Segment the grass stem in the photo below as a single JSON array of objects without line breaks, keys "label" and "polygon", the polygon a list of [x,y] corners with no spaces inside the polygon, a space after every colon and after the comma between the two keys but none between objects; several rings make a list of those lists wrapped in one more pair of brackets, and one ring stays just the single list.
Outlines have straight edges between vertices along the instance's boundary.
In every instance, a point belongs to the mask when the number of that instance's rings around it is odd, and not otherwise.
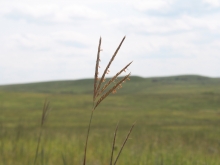
[{"label": "grass stem", "polygon": [[91,113],[91,114],[88,127],[87,133],[85,146],[84,155],[83,165],[86,165],[86,156],[87,152],[88,140],[91,126],[92,119],[93,117],[93,113],[95,109],[93,109]]}]

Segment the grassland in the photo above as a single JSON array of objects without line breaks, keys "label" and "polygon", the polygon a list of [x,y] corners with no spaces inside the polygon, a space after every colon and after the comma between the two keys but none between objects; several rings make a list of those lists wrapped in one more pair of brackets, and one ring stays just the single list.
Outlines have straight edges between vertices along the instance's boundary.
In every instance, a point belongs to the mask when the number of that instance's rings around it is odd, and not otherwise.
[{"label": "grassland", "polygon": [[[121,90],[116,94],[109,97],[95,110],[88,147],[87,160],[87,165],[105,165],[109,164],[112,140],[115,127],[120,120],[119,129],[115,150],[116,154],[132,123],[136,121],[135,127],[128,142],[125,147],[119,160],[118,164],[123,165],[216,165],[220,165],[220,79],[216,79],[198,76],[173,76],[175,77],[155,78],[146,79],[139,77],[131,77],[131,81],[127,82]],[[37,139],[39,131],[42,109],[45,98],[50,100],[52,109],[44,129],[37,164],[53,165],[56,164],[82,164],[83,158],[83,151],[89,116],[92,106],[92,94],[93,82],[91,78],[86,80],[70,81],[62,81],[4,86],[0,86],[0,164],[5,165],[26,165],[33,164],[37,143]]]}]

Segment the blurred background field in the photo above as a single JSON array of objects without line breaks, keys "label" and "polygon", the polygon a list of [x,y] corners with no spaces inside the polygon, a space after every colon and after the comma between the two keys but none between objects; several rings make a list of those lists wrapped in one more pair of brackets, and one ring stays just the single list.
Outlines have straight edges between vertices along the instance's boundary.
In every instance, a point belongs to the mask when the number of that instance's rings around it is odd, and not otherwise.
[{"label": "blurred background field", "polygon": [[[120,90],[115,94],[110,96],[99,106],[94,115],[88,147],[87,165],[105,165],[109,164],[112,141],[115,127],[119,121],[119,130],[115,150],[115,156],[118,151],[131,125],[136,121],[136,124],[118,162],[121,165],[201,165],[220,165],[220,79],[192,75],[190,76],[178,76],[158,78],[151,78],[131,77],[131,81],[126,82]],[[51,111],[45,124],[37,164],[53,165],[54,164],[82,164],[84,146],[89,117],[92,106],[93,79],[85,79],[74,81],[62,81],[38,83],[2,86],[0,86],[0,164],[5,165],[26,165],[33,164],[37,145],[37,140],[40,127],[41,114],[44,101],[47,98],[50,102]]]}]

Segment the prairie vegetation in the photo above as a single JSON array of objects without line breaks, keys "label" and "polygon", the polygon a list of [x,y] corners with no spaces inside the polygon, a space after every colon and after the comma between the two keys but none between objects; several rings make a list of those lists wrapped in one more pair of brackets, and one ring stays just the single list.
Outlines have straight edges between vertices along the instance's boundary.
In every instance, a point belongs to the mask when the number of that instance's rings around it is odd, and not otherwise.
[{"label": "prairie vegetation", "polygon": [[[177,76],[177,77],[145,79],[138,77],[131,77],[131,81],[127,82],[125,86],[115,95],[111,95],[103,102],[95,113],[92,125],[92,130],[88,145],[87,164],[109,164],[111,150],[115,127],[120,120],[115,151],[118,151],[133,121],[136,121],[136,125],[118,161],[118,164],[135,165],[147,164],[158,165],[164,164],[173,165],[202,165],[206,164],[211,165],[219,165],[220,161],[220,93],[220,86],[219,79],[213,79],[196,76]],[[77,92],[74,91],[76,81],[72,81],[72,88],[73,94],[68,94],[62,91],[68,90],[61,84],[71,82],[47,82],[57,84],[46,92],[37,91],[45,86],[40,84],[34,84],[32,88],[37,90],[28,92],[28,85],[23,85],[23,88],[13,86],[14,91],[7,91],[8,87],[2,85],[0,95],[0,164],[17,164],[26,165],[33,164],[35,155],[42,111],[45,97],[50,100],[52,109],[43,129],[37,164],[82,164],[86,130],[88,126],[88,119],[91,111],[92,103],[92,80],[79,80],[84,82],[77,86]],[[21,89],[24,91],[17,91]]]}]

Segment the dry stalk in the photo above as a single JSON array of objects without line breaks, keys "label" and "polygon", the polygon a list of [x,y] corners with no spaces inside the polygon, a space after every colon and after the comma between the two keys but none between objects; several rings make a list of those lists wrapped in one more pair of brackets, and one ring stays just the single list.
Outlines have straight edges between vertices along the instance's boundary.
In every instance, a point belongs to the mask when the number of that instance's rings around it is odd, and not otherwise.
[{"label": "dry stalk", "polygon": [[94,83],[94,88],[93,101],[94,104],[95,100],[95,99],[97,91],[97,87],[98,73],[99,64],[100,58],[101,44],[101,36],[99,42],[97,57],[96,64],[95,72]]},{"label": "dry stalk", "polygon": [[37,160],[39,149],[40,144],[41,140],[43,127],[46,120],[46,118],[48,114],[51,109],[49,109],[49,101],[47,101],[47,98],[44,103],[43,109],[42,112],[41,124],[40,131],[39,133],[37,146],[35,155],[34,164],[35,165]]},{"label": "dry stalk", "polygon": [[132,62],[131,62],[127,65],[119,72],[112,78],[107,82],[99,92],[100,93],[97,93],[96,97],[97,97],[102,93],[103,93],[104,90],[113,82],[114,82],[117,77],[124,71],[125,71]]},{"label": "dry stalk", "polygon": [[112,149],[110,161],[110,165],[112,165],[113,157],[114,150],[115,146],[115,142],[118,128],[118,123],[115,130],[112,146]]},{"label": "dry stalk", "polygon": [[132,132],[133,126],[134,128],[135,122],[130,129],[127,135],[125,140],[124,141],[118,154],[115,160],[114,165],[116,165],[118,159],[127,141],[129,137],[131,132]]},{"label": "dry stalk", "polygon": [[[132,62],[131,62],[128,64],[111,79],[104,85],[102,89],[100,89],[100,88],[104,81],[106,74],[108,74],[110,66],[118,52],[121,46],[125,39],[125,37],[124,37],[116,50],[113,55],[105,69],[100,80],[98,84],[99,63],[100,61],[101,43],[101,37],[100,37],[97,55],[95,70],[94,82],[93,101],[93,109],[92,109],[88,127],[85,145],[84,154],[83,165],[86,165],[86,156],[87,152],[88,140],[90,132],[91,124],[93,116],[94,111],[97,107],[110,93],[114,93],[116,92],[116,88],[118,88],[122,86],[121,84],[127,80],[125,79],[129,79],[130,73],[124,77],[110,89],[105,93],[103,95],[104,90],[111,84],[112,84],[117,77],[124,71],[125,71]],[[96,100],[100,94],[101,95],[102,94],[98,100],[97,102]],[[112,159],[111,160],[112,162]]]},{"label": "dry stalk", "polygon": [[97,88],[98,91],[101,85],[101,83],[102,83],[109,68],[114,59],[118,52],[122,44],[125,39],[125,37],[124,37],[116,50],[108,64],[105,69],[102,76]]},{"label": "dry stalk", "polygon": [[127,75],[115,85],[107,92],[100,97],[100,98],[96,103],[94,109],[104,100],[107,96],[115,90],[116,90],[116,88],[120,86],[120,83],[121,85],[123,81],[124,82],[130,75],[130,73]]},{"label": "dry stalk", "polygon": [[49,104],[50,102],[46,100],[45,100],[43,109],[42,113],[41,126],[42,128],[43,126],[43,125],[50,110],[49,108]]}]

